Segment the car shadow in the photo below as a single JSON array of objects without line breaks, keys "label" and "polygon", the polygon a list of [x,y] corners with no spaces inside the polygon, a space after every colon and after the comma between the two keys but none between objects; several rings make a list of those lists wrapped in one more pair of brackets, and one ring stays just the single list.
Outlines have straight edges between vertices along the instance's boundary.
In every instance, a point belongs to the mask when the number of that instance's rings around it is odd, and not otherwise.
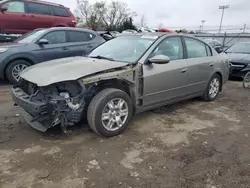
[{"label": "car shadow", "polygon": [[0,86],[10,86],[11,85],[8,81],[2,80],[0,80]]}]

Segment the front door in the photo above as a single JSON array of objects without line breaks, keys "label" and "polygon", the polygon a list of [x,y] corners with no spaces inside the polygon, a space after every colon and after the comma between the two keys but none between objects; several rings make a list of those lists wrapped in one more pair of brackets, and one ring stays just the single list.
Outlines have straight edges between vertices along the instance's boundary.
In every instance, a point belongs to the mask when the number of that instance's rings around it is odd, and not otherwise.
[{"label": "front door", "polygon": [[194,94],[204,92],[208,82],[214,72],[214,68],[215,64],[214,59],[212,55],[211,48],[206,44],[200,41],[193,38],[184,37],[185,44],[187,49],[187,59],[188,67],[187,71],[188,81],[188,88],[189,94]]},{"label": "front door", "polygon": [[68,52],[70,49],[70,47],[68,43],[67,42],[66,32],[64,31],[53,31],[49,33],[42,37],[42,39],[44,39],[48,40],[49,44],[41,45],[40,44],[36,51],[34,51],[34,52],[36,56],[39,60],[41,62],[56,59],[61,58],[68,57]]},{"label": "front door", "polygon": [[3,7],[7,7],[8,9],[7,11],[3,12],[0,13],[1,21],[1,28],[3,32],[8,33],[14,33],[21,34],[25,33],[29,31],[29,29],[28,25],[30,21],[26,13],[25,12],[25,3],[21,1],[10,1],[0,6]]},{"label": "front door", "polygon": [[170,57],[170,62],[166,64],[149,64],[151,65],[144,64],[143,68],[144,82],[144,92],[143,105],[147,107],[156,104],[156,105],[165,102],[181,98],[186,95],[187,91],[186,90],[187,77],[186,73],[187,67],[187,63],[184,57],[184,52],[181,37],[168,37],[163,39],[155,49],[152,53],[149,58],[158,55],[164,55]]}]

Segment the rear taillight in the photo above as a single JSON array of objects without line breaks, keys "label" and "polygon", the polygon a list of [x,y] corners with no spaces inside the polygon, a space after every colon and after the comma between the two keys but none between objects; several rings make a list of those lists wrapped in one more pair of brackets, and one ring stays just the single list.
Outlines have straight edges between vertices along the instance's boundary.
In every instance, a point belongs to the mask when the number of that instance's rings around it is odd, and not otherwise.
[{"label": "rear taillight", "polygon": [[73,18],[72,21],[72,23],[76,24],[77,20],[76,22],[76,18]]}]

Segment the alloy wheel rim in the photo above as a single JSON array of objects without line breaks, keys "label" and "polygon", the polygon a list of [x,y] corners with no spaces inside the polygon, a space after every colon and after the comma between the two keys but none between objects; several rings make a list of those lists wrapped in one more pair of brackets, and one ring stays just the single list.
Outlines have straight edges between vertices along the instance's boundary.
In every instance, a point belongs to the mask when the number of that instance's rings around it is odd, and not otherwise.
[{"label": "alloy wheel rim", "polygon": [[212,97],[212,99],[216,97],[219,91],[220,83],[218,78],[214,78],[211,82],[210,84],[209,95],[211,99]]},{"label": "alloy wheel rim", "polygon": [[102,124],[106,130],[111,131],[116,131],[120,129],[124,125],[127,120],[129,112],[128,105],[126,101],[120,98],[115,98],[117,99],[113,99],[107,103],[102,112],[101,118],[102,122]]},{"label": "alloy wheel rim", "polygon": [[16,64],[12,70],[12,75],[14,79],[18,82],[20,79],[20,74],[23,70],[27,68],[27,65],[23,64],[18,64],[17,66]]}]

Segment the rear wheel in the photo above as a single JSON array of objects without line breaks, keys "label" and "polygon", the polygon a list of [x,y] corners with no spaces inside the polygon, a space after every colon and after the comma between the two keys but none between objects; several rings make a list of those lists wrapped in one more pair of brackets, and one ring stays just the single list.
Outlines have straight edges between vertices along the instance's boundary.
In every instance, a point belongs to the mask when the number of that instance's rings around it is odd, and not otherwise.
[{"label": "rear wheel", "polygon": [[250,72],[248,72],[245,76],[243,82],[243,87],[246,88],[250,88]]},{"label": "rear wheel", "polygon": [[123,132],[128,125],[132,115],[132,102],[130,98],[124,91],[118,89],[108,88],[110,89],[105,89],[97,94],[92,100],[88,108],[87,116],[88,122],[92,130],[93,130],[101,136],[110,137],[118,135]]},{"label": "rear wheel", "polygon": [[13,84],[16,84],[20,79],[20,73],[25,69],[31,65],[30,63],[24,60],[16,60],[12,62],[11,62],[6,69],[6,76],[9,82]]},{"label": "rear wheel", "polygon": [[221,86],[221,79],[219,75],[218,74],[214,74],[208,83],[207,87],[204,94],[202,98],[206,101],[214,101],[217,97],[219,94]]}]

